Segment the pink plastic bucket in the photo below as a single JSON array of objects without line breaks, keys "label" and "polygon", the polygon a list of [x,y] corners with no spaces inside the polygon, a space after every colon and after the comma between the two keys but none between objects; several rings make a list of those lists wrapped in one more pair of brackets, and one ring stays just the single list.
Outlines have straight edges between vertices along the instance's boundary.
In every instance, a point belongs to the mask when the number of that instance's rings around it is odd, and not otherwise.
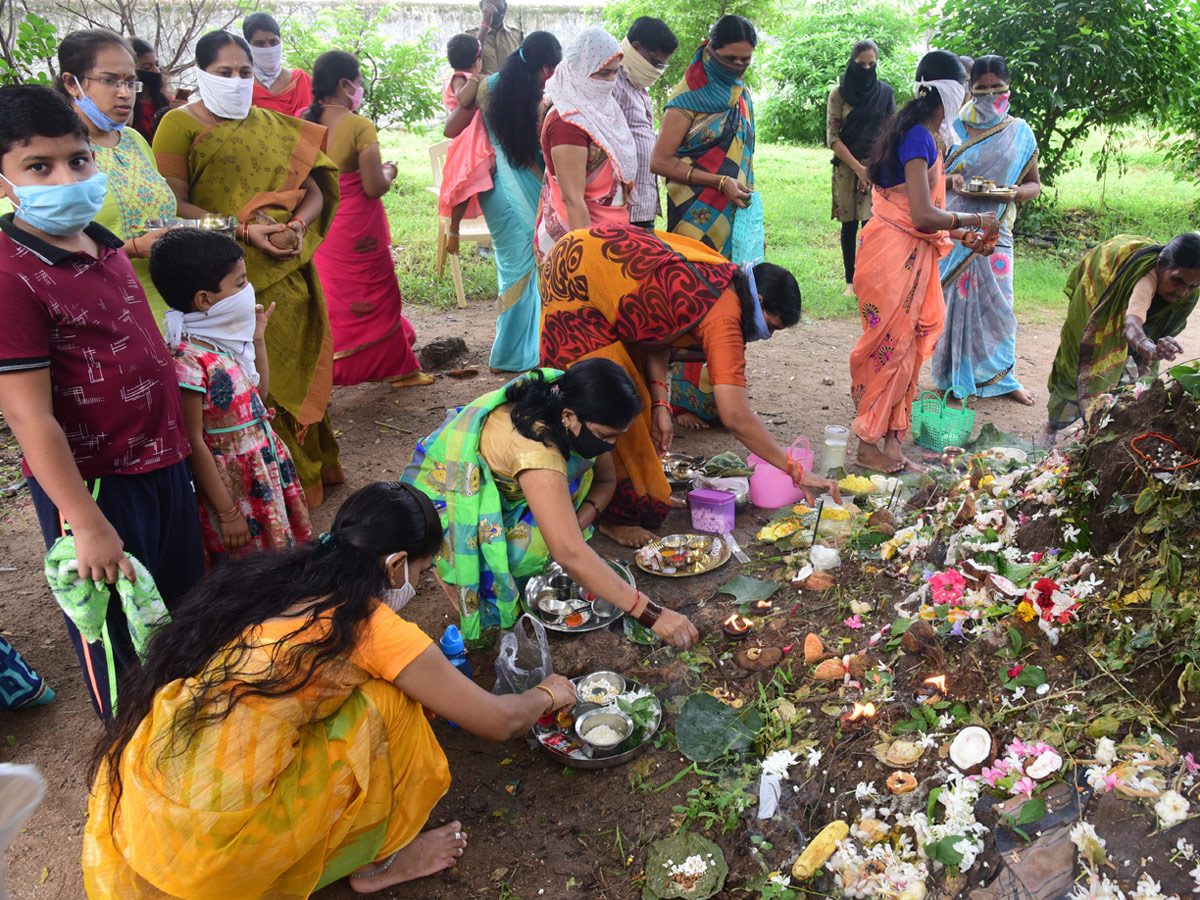
[{"label": "pink plastic bucket", "polygon": [[[749,496],[752,503],[759,508],[773,509],[797,503],[804,499],[804,493],[800,488],[793,485],[791,477],[786,473],[764,461],[755,454],[751,454],[748,459],[749,464],[755,468],[750,480]],[[807,471],[813,468],[814,456],[806,436],[799,436],[789,449],[789,456]],[[797,447],[803,442],[803,450]]]}]

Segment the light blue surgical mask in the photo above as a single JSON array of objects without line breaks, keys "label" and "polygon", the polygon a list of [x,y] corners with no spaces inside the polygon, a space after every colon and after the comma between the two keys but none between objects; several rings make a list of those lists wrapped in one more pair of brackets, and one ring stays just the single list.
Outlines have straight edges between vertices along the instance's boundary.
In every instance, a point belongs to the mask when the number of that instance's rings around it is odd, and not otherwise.
[{"label": "light blue surgical mask", "polygon": [[84,93],[81,98],[74,100],[79,108],[95,127],[106,132],[121,131],[127,123],[113,120],[109,117]]},{"label": "light blue surgical mask", "polygon": [[765,339],[769,339],[771,335],[757,290],[753,269],[754,263],[747,263],[741,268],[748,280],[751,297],[755,299],[753,305],[755,331],[744,339],[748,342]]},{"label": "light blue surgical mask", "polygon": [[57,236],[67,236],[77,234],[92,221],[103,205],[107,186],[107,174],[98,172],[84,181],[53,185],[16,185],[0,174],[9,185],[19,204],[14,211],[14,215],[40,231]]}]

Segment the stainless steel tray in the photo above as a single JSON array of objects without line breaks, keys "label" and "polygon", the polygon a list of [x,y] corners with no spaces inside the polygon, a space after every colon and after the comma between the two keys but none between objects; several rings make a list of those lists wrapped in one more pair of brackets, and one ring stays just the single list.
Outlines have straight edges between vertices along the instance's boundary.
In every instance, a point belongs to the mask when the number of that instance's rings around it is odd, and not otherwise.
[{"label": "stainless steel tray", "polygon": [[[562,624],[561,618],[547,615],[537,606],[536,598],[542,590],[550,587],[550,580],[556,576],[566,575],[561,566],[552,562],[545,572],[540,575],[530,578],[526,586],[524,596],[524,607],[529,614],[538,619],[549,630],[565,633],[583,633],[608,627],[624,615],[624,611],[610,604],[611,613],[604,615],[589,614],[588,620],[574,627]],[[633,574],[627,565],[617,560],[605,558],[605,562],[625,581],[631,586],[636,588],[636,582]],[[573,583],[571,587],[572,596],[582,598],[582,591],[579,585]]]}]

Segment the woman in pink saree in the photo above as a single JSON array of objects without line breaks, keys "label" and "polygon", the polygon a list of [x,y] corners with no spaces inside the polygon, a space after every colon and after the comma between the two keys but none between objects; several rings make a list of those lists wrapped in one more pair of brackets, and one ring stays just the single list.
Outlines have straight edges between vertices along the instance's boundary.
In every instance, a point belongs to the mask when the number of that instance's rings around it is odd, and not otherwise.
[{"label": "woman in pink saree", "polygon": [[413,351],[415,331],[402,314],[402,299],[391,254],[390,229],[381,198],[390,188],[397,173],[395,163],[381,161],[377,132],[370,120],[355,113],[363,99],[362,75],[357,58],[347,52],[331,51],[318,56],[313,68],[313,103],[303,117],[328,128],[328,154],[338,166],[341,202],[328,236],[315,254],[315,262],[326,296],[333,339],[333,383],[351,385],[369,381],[389,381],[393,387],[430,384],[435,379],[422,372]]},{"label": "woman in pink saree", "polygon": [[535,243],[539,263],[549,253],[556,241],[570,230],[606,225],[626,227],[630,224],[626,200],[636,178],[638,156],[627,121],[612,92],[623,53],[618,41],[599,27],[585,29],[566,49],[562,62],[546,85],[545,96],[553,106],[542,124],[541,141],[546,164]]},{"label": "woman in pink saree", "polygon": [[867,167],[873,187],[872,218],[864,228],[853,281],[864,332],[850,355],[851,395],[858,413],[851,426],[859,439],[856,461],[861,468],[892,472],[925,470],[902,454],[901,445],[910,427],[911,406],[922,364],[931,356],[943,326],[945,309],[937,261],[951,250],[954,238],[983,256],[991,252],[998,229],[995,213],[961,214],[945,212],[944,151],[953,139],[949,123],[962,105],[966,91],[966,76],[957,57],[945,51],[933,51],[922,58],[916,73],[915,97],[886,122]]}]

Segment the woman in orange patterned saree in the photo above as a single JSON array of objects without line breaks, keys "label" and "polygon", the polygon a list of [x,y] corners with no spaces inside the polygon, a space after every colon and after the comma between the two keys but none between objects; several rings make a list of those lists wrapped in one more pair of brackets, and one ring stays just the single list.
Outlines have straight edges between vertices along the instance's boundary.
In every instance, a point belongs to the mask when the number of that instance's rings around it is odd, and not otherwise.
[{"label": "woman in orange patterned saree", "polygon": [[[998,228],[994,213],[960,214],[945,212],[944,141],[955,132],[946,126],[963,104],[967,78],[957,57],[945,51],[932,51],[921,60],[916,72],[916,96],[886,123],[867,167],[873,187],[872,218],[864,228],[853,281],[864,332],[850,355],[851,393],[858,414],[851,425],[859,439],[856,462],[860,467],[894,473],[906,468],[923,472],[923,467],[903,456],[900,446],[910,428],[911,406],[922,365],[932,354],[943,325],[945,309],[937,261],[952,248],[951,238],[958,239],[976,253],[990,254]],[[983,234],[962,227],[986,229]]]},{"label": "woman in orange patterned saree", "polygon": [[[152,144],[158,168],[177,196],[180,217],[199,218],[208,213],[237,217],[249,279],[261,304],[277,306],[265,336],[272,377],[267,406],[276,409],[272,427],[288,446],[311,508],[323,501],[323,486],[345,480],[327,410],[332,387],[333,343],[324,296],[312,256],[330,229],[339,199],[338,168],[322,151],[326,137],[325,127],[250,105],[253,82],[249,49],[241,38],[222,31],[205,34],[196,46],[200,99],[165,115]],[[274,244],[286,230],[294,245],[291,249]]]},{"label": "woman in orange patterned saree", "polygon": [[360,488],[340,508],[327,536],[280,554],[260,554],[227,563],[198,585],[153,637],[144,665],[123,682],[120,707],[94,755],[95,773],[83,848],[84,885],[91,900],[287,900],[304,897],[344,876],[358,892],[371,892],[453,867],[467,845],[460,821],[422,832],[431,811],[450,785],[449,766],[430,726],[428,713],[443,715],[484,738],[507,741],[527,731],[539,717],[575,702],[572,684],[556,674],[522,694],[492,696],[455,669],[429,637],[398,614],[443,542],[440,521],[431,501],[411,486],[389,481]]},{"label": "woman in orange patterned saree", "polygon": [[706,360],[720,417],[728,431],[752,452],[792,475],[796,484],[837,492],[837,484],[802,470],[777,443],[750,408],[745,379],[745,344],[799,322],[801,295],[793,274],[773,264],[738,267],[701,242],[677,235],[631,227],[599,226],[567,233],[554,246],[541,270],[542,314],[542,364],[564,369],[582,359],[600,357],[614,360],[630,374],[642,400],[642,413],[618,440],[613,456],[619,482],[597,526],[609,537],[633,547],[647,542],[670,509],[671,492],[658,455],[671,449],[672,422],[667,373],[671,358]]}]

